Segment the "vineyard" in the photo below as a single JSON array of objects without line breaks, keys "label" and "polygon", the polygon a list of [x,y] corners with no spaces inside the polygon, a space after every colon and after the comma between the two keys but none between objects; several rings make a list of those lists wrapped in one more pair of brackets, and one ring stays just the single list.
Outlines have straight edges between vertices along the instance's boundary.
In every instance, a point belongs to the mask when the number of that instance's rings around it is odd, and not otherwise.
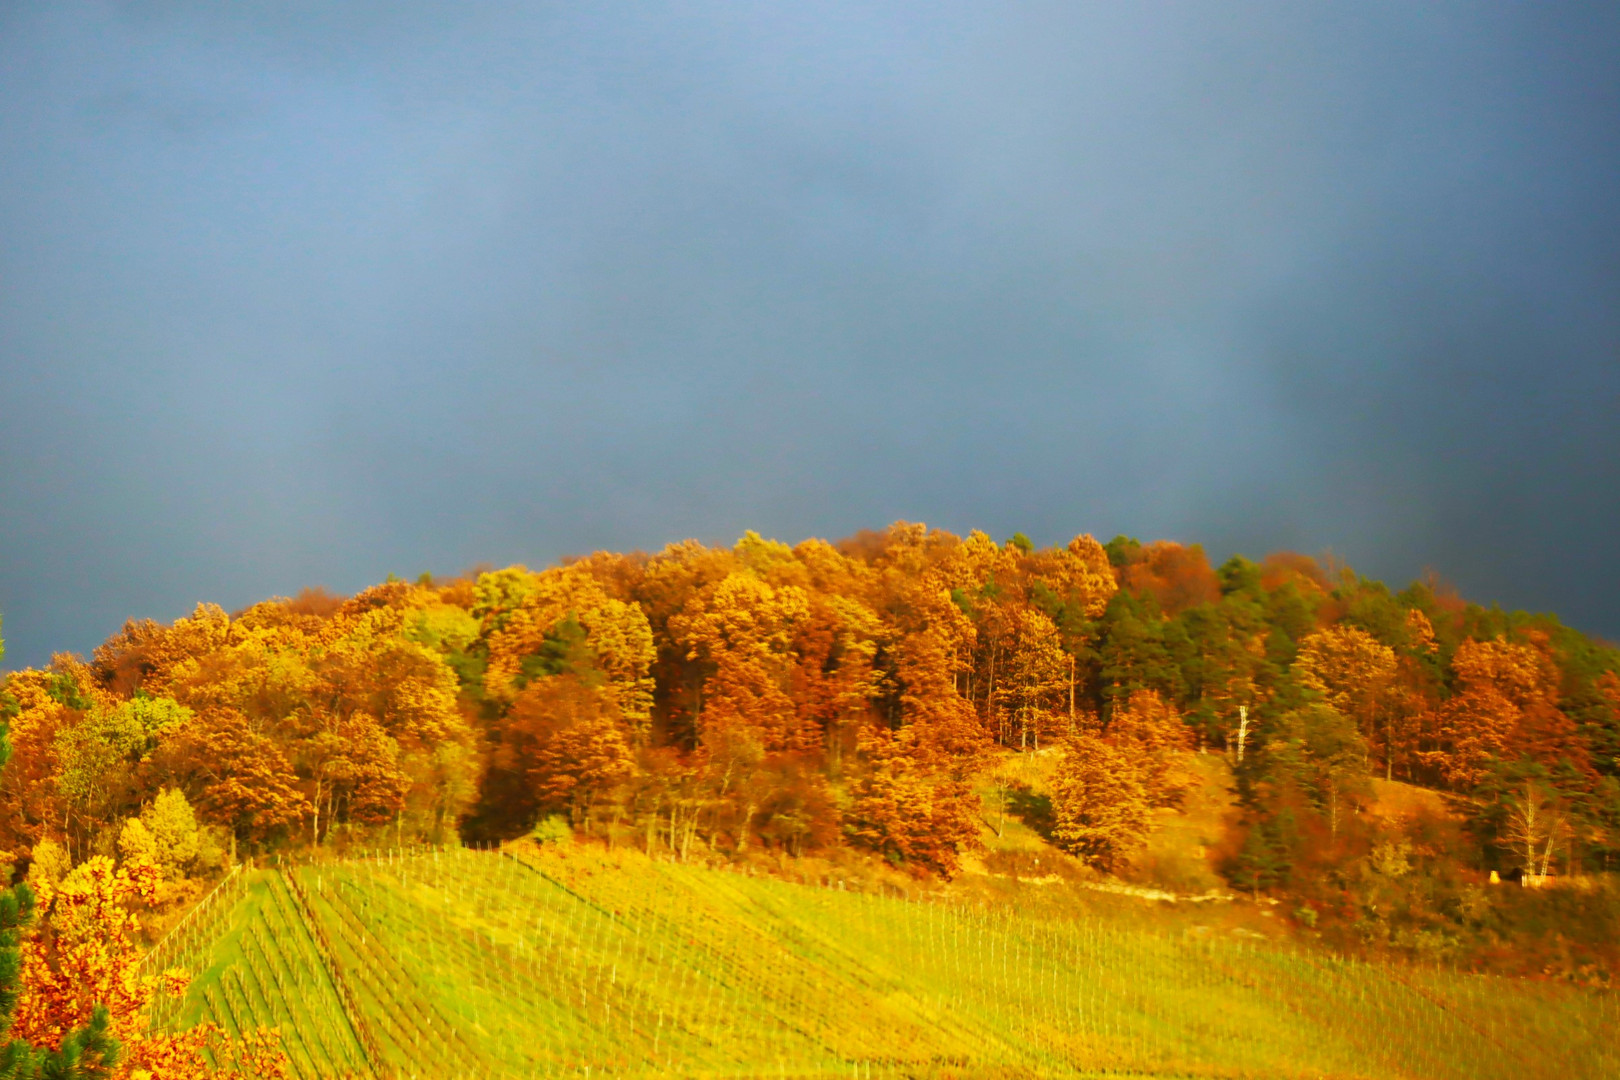
[{"label": "vineyard", "polygon": [[654,862],[633,855],[447,850],[234,874],[147,959],[154,966],[184,965],[197,976],[186,1000],[155,1019],[174,1028],[208,1018],[233,1031],[279,1025],[296,1076],[459,1077],[640,1075],[769,1076],[1283,1076],[1576,1078],[1620,1075],[1615,998],[1558,986],[1407,967],[1383,967],[1216,935],[1158,933],[1108,921],[1043,919],[1015,909],[961,907]]}]

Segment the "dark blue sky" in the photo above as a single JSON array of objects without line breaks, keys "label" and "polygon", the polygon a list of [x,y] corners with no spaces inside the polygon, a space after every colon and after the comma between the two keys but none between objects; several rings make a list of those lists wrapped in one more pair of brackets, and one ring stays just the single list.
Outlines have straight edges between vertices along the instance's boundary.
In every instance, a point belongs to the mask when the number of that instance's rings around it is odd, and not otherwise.
[{"label": "dark blue sky", "polygon": [[1364,572],[1402,583],[1431,566],[1477,600],[1558,612],[1580,628],[1620,638],[1620,5],[1603,4],[768,4],[84,3],[13,0],[0,6],[0,604],[11,667],[91,648],[132,615],[171,619],[205,598],[233,607],[316,583],[347,592],[384,577],[699,539],[729,541],[749,526],[790,541],[910,520],[1057,543],[1078,531],[1202,541],[1212,553],[1332,549]]}]

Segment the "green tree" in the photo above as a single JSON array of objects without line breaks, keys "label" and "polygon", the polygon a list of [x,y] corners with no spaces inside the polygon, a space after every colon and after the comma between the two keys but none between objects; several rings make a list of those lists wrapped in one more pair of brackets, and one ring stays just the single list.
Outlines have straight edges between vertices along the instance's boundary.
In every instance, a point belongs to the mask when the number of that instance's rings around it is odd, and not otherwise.
[{"label": "green tree", "polygon": [[1369,792],[1366,745],[1355,722],[1327,704],[1314,703],[1281,715],[1271,724],[1261,760],[1271,786],[1280,788],[1291,787],[1301,791],[1329,823],[1332,836],[1336,839],[1341,823],[1353,803],[1363,801]]},{"label": "green tree", "polygon": [[1248,831],[1241,849],[1228,868],[1227,877],[1235,885],[1250,889],[1256,896],[1262,890],[1287,884],[1292,868],[1292,851],[1295,839],[1294,820],[1290,810],[1279,814],[1265,817],[1255,822]]},{"label": "green tree", "polygon": [[1181,672],[1165,642],[1165,622],[1151,597],[1139,597],[1123,589],[1111,597],[1100,621],[1098,654],[1100,691],[1103,703],[1110,706],[1121,704],[1133,691],[1152,689],[1173,700],[1183,700],[1186,686]]}]

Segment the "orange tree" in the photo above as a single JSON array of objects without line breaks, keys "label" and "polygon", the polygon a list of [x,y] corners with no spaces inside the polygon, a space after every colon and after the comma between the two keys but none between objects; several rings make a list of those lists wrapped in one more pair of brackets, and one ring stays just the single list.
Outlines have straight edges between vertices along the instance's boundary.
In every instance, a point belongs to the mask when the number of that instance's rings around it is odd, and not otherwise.
[{"label": "orange tree", "polygon": [[[63,1034],[52,1049],[38,1047],[22,1032],[17,1031],[14,1018],[23,991],[24,957],[21,934],[32,918],[36,899],[25,883],[14,888],[0,888],[0,1041],[0,1080],[28,1080],[44,1076],[65,1080],[92,1080],[109,1076],[119,1060],[120,1046],[110,1032],[110,1013],[104,1006],[94,1006],[85,1024]],[[5,766],[11,754],[4,714],[0,711],[0,770]],[[0,657],[4,650],[0,640]]]},{"label": "orange tree", "polygon": [[160,874],[151,862],[138,862],[115,869],[110,859],[93,857],[58,884],[43,884],[37,899],[26,884],[0,894],[0,1016],[13,1040],[0,1056],[0,1079],[189,1080],[198,1076],[284,1078],[285,1066],[277,1031],[264,1029],[235,1040],[211,1024],[175,1034],[155,1033],[149,1029],[148,1008],[158,993],[181,995],[189,980],[179,969],[152,975],[138,974],[139,953],[132,935],[139,925],[130,907],[154,900]]}]

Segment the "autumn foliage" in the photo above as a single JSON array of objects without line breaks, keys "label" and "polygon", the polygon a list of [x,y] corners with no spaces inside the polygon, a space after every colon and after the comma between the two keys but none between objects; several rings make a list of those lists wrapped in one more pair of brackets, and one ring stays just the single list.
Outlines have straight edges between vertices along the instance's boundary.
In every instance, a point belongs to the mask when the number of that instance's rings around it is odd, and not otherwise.
[{"label": "autumn foliage", "polygon": [[[835,544],[812,539],[791,547],[750,533],[729,548],[684,541],[654,554],[601,552],[535,572],[519,565],[448,580],[388,581],[346,599],[315,591],[229,613],[207,603],[170,624],[133,620],[86,659],[65,655],[7,677],[1,704],[16,752],[0,777],[0,843],[16,873],[48,882],[47,923],[31,973],[59,1004],[20,1006],[20,1028],[47,1042],[83,1022],[90,999],[104,1000],[136,1055],[136,1000],[158,988],[87,983],[67,942],[74,913],[105,904],[183,903],[186,889],[247,854],[389,842],[512,839],[548,822],[674,859],[796,855],[851,846],[917,875],[953,876],[981,840],[980,774],[997,753],[1056,753],[1052,839],[1101,869],[1124,865],[1158,812],[1176,807],[1189,788],[1184,755],[1198,749],[1234,754],[1242,716],[1249,750],[1237,771],[1244,808],[1232,857],[1254,889],[1285,883],[1310,846],[1355,858],[1361,781],[1374,774],[1444,789],[1475,807],[1481,865],[1516,861],[1501,808],[1528,781],[1568,825],[1551,864],[1606,858],[1620,843],[1620,656],[1549,618],[1470,606],[1432,581],[1396,593],[1345,568],[1291,553],[1212,564],[1198,545],[1080,537],[1051,548],[900,523]],[[192,820],[188,840],[154,821]]]},{"label": "autumn foliage", "polygon": [[161,873],[153,863],[134,859],[117,868],[109,858],[97,856],[78,867],[61,884],[44,883],[39,890],[36,927],[21,945],[21,992],[16,1007],[11,1035],[38,1046],[55,1048],[76,1031],[90,1026],[98,1011],[105,1010],[108,1031],[118,1042],[117,1064],[108,1075],[131,1080],[186,1080],[204,1077],[281,1077],[286,1075],[277,1032],[265,1029],[235,1040],[210,1024],[174,1034],[149,1030],[149,1007],[158,995],[182,996],[189,980],[182,970],[141,973],[137,908],[155,903]]}]

